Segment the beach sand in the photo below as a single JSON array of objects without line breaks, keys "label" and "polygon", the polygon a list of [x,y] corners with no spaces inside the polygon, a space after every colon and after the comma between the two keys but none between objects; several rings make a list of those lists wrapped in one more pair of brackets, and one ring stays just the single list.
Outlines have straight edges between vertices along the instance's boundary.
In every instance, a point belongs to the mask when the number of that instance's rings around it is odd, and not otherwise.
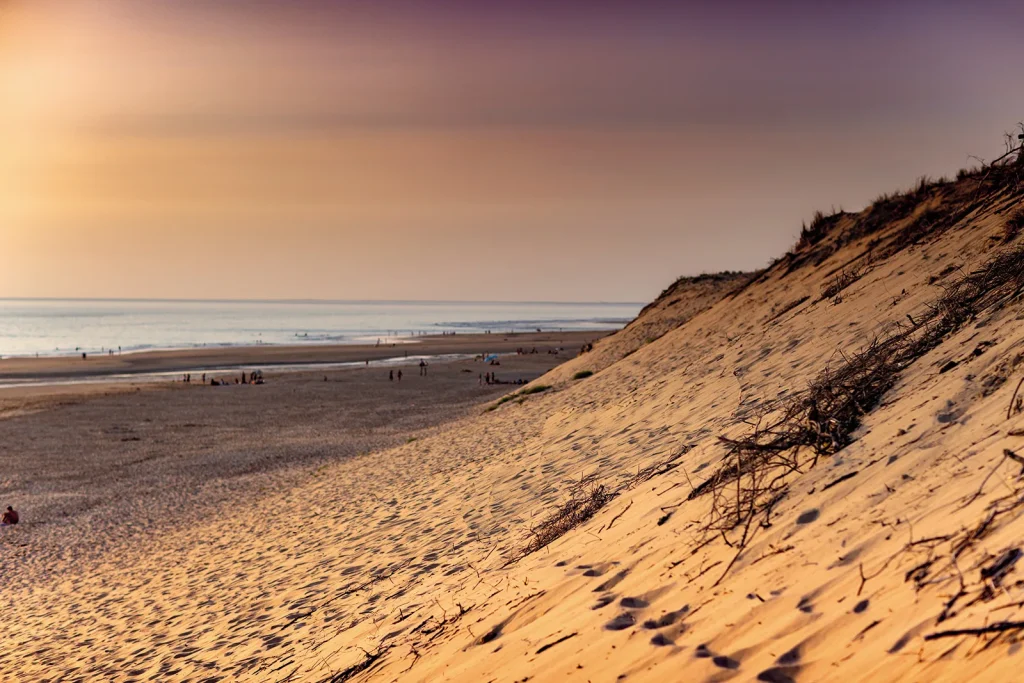
[{"label": "beach sand", "polygon": [[[466,379],[457,419],[419,429],[391,427],[403,407],[369,400],[346,411],[313,400],[287,400],[287,381],[261,436],[259,414],[246,425],[206,401],[216,388],[166,389],[152,396],[151,413],[176,440],[165,456],[202,461],[202,443],[241,445],[255,461],[289,448],[325,451],[317,467],[269,470],[295,472],[151,535],[114,538],[86,561],[48,549],[45,563],[33,563],[39,531],[29,526],[3,530],[4,576],[17,578],[3,594],[4,615],[16,627],[0,654],[0,678],[15,680],[366,681],[916,681],[1017,680],[1022,618],[1024,407],[1014,400],[1024,366],[1024,318],[1019,267],[1006,272],[1010,287],[973,304],[962,298],[963,276],[993,274],[992,257],[1024,245],[1004,227],[1022,200],[971,178],[916,199],[904,214],[863,231],[869,213],[836,217],[826,237],[807,243],[755,277],[690,283],[650,310],[653,319],[607,339],[503,401],[476,388],[474,363]],[[45,437],[68,459],[81,438],[92,444],[86,459],[117,452],[126,437],[149,438],[147,423],[126,420],[127,393],[78,403],[108,406],[105,419],[63,417],[85,408],[63,406],[4,420],[26,450]],[[858,362],[888,362],[873,340],[927,337],[918,356],[841,390],[879,390],[843,428],[810,410],[805,391],[830,385]],[[785,463],[748,452],[739,480],[728,478],[737,446],[787,414],[782,427],[832,435]],[[359,432],[338,436],[359,410],[389,412],[378,423],[392,441],[373,442],[373,428],[350,457],[327,457]],[[536,544],[549,522],[568,520],[588,504],[594,512]],[[747,515],[735,496],[757,485],[765,491]],[[944,225],[933,222],[939,209],[958,217]],[[211,440],[190,433],[185,423],[201,424]],[[65,428],[63,440],[41,433]]]},{"label": "beach sand", "polygon": [[[580,341],[561,339],[547,343],[536,334],[517,338],[538,354],[501,356],[497,366],[474,360],[430,362],[423,377],[416,361],[311,371],[266,371],[266,384],[203,385],[198,370],[189,384],[181,381],[32,385],[0,389],[0,486],[3,500],[16,502],[23,518],[16,547],[6,545],[0,568],[14,584],[27,577],[32,583],[65,570],[61,557],[78,563],[106,554],[111,544],[136,543],[168,527],[178,527],[217,515],[218,508],[295,485],[317,467],[398,444],[460,417],[486,399],[517,389],[512,382],[532,380],[577,351],[570,347],[555,355],[546,352]],[[129,358],[141,374],[168,366],[199,367],[206,353],[173,352]],[[361,355],[374,350],[345,348],[276,350],[274,355],[296,362]],[[77,369],[72,359],[32,360],[21,365],[42,367],[43,375]],[[218,352],[220,362],[243,364],[267,349],[244,349],[234,357]],[[480,373],[492,372],[503,384],[480,384]],[[424,343],[422,350],[449,352],[453,345]],[[240,379],[241,371],[209,373],[232,382]],[[388,380],[401,369],[403,380]],[[511,340],[494,344],[504,351]],[[0,536],[0,544],[13,540]]]},{"label": "beach sand", "polygon": [[607,332],[593,331],[422,336],[380,344],[340,344],[270,345],[235,347],[210,347],[107,355],[103,354],[91,355],[83,360],[80,355],[44,357],[9,357],[0,359],[0,381],[27,380],[101,378],[108,375],[200,372],[213,369],[248,368],[303,365],[371,362],[417,355],[476,355],[484,353],[510,353],[521,347],[544,349],[559,347],[578,349],[581,344],[601,338]]}]

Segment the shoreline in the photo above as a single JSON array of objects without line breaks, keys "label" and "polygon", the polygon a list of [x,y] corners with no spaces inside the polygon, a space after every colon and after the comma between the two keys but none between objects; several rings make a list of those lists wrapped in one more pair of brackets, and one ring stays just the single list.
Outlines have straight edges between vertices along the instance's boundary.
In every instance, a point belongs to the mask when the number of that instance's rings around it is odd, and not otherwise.
[{"label": "shoreline", "polygon": [[[21,386],[62,380],[66,383],[87,379],[112,378],[116,381],[130,381],[148,376],[158,376],[187,372],[226,372],[243,368],[274,368],[301,371],[333,366],[350,367],[362,363],[400,362],[405,358],[443,357],[472,357],[484,353],[508,354],[522,348],[536,348],[540,354],[565,346],[577,347],[616,332],[611,329],[588,331],[493,334],[437,335],[417,337],[413,343],[396,341],[386,344],[332,344],[232,346],[137,352],[118,355],[98,355],[84,359],[78,356],[36,357],[6,357],[0,360],[0,382]],[[417,353],[413,356],[408,353],[413,347]],[[399,349],[405,352],[403,356],[396,355]]]}]

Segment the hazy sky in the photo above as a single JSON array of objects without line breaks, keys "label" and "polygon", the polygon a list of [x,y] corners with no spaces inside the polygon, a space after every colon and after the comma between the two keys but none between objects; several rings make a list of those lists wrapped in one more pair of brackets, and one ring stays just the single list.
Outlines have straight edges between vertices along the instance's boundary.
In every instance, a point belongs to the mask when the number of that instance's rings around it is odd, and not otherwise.
[{"label": "hazy sky", "polygon": [[920,175],[952,174],[974,155],[990,159],[1002,152],[1002,132],[1024,117],[1020,67],[1024,62],[1024,4],[1012,2],[663,2],[647,1],[327,0],[0,0],[0,296],[606,300],[648,300],[680,274],[759,267],[791,246],[803,221],[817,208],[859,208],[880,192],[911,184]]}]

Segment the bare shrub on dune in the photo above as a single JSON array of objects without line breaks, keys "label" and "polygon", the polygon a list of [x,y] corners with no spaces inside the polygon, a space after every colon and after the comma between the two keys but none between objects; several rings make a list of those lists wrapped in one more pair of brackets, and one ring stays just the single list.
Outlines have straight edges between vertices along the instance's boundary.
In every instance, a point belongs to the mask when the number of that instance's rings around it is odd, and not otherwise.
[{"label": "bare shrub on dune", "polygon": [[1008,243],[1014,241],[1024,227],[1024,209],[1018,210],[1008,218],[1004,226],[1004,232],[1002,238],[1003,243]]},{"label": "bare shrub on dune", "polygon": [[896,384],[902,371],[986,310],[995,310],[1024,296],[1024,246],[995,255],[980,268],[944,287],[942,295],[926,309],[920,320],[911,319],[911,326],[899,325],[890,335],[878,338],[861,351],[824,368],[804,392],[761,416],[744,436],[718,438],[728,449],[719,468],[688,495],[690,500],[710,493],[713,505],[702,530],[709,537],[719,536],[729,545],[737,548],[737,553],[722,575],[723,579],[757,530],[752,524],[759,517],[761,526],[768,527],[773,507],[788,494],[788,483],[793,475],[799,475],[813,468],[821,457],[834,454],[852,442],[863,417],[880,403],[884,394]]},{"label": "bare shrub on dune", "polygon": [[845,289],[862,277],[863,273],[858,267],[848,268],[844,268],[826,283],[821,292],[821,300],[829,299],[836,303],[840,302],[835,298]]},{"label": "bare shrub on dune", "polygon": [[604,484],[598,484],[593,476],[584,477],[569,489],[569,499],[552,514],[533,527],[530,532],[531,537],[528,543],[509,560],[510,564],[549,545],[571,530],[581,525],[590,519],[609,502],[615,498],[618,494],[609,490]]}]

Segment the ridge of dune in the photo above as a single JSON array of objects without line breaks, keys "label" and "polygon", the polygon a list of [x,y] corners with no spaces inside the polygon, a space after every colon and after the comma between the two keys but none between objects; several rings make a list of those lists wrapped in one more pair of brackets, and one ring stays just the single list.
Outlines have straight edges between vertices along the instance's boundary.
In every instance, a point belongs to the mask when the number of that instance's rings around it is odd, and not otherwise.
[{"label": "ridge of dune", "polygon": [[635,319],[615,334],[595,341],[591,350],[555,368],[538,380],[537,384],[557,384],[572,380],[579,373],[596,373],[610,366],[634,352],[642,346],[653,342],[668,332],[680,326],[697,314],[707,309],[751,280],[757,273],[731,272],[722,272],[679,278],[667,288],[652,302],[644,307]]},{"label": "ridge of dune", "polygon": [[[19,626],[0,655],[0,678],[21,680],[512,681],[758,680],[762,681],[1013,680],[1024,627],[1024,520],[1024,406],[1016,391],[1024,366],[1024,164],[985,168],[884,198],[860,213],[822,216],[805,229],[797,248],[758,274],[679,282],[624,330],[536,381],[553,387],[432,430],[412,443],[324,467],[306,482],[119,554],[87,574],[69,570],[55,583],[4,595],[4,613]],[[536,533],[574,501],[603,503],[593,516],[537,548]],[[776,433],[814,440],[787,451],[756,450]],[[870,398],[829,416],[843,394]],[[840,386],[845,371],[866,366],[852,386]],[[286,525],[273,512],[295,511]]]}]

